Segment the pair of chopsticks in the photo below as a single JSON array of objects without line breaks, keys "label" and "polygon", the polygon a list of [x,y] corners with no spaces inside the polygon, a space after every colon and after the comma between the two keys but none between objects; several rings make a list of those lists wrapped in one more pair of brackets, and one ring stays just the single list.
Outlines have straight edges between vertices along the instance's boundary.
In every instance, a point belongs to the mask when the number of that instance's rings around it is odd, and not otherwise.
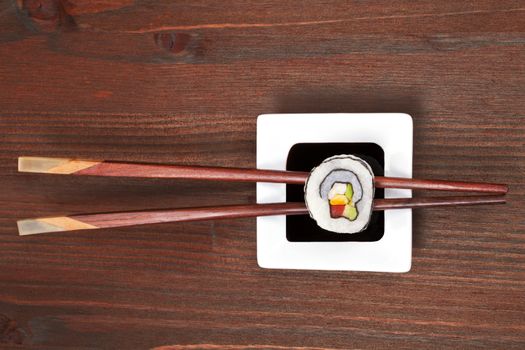
[{"label": "pair of chopsticks", "polygon": [[[245,182],[262,182],[296,184],[304,185],[309,173],[305,172],[231,168],[130,163],[121,162],[84,160],[63,158],[27,157],[19,157],[18,168],[20,172],[55,174],[155,178],[167,178],[201,180]],[[191,208],[88,214],[22,220],[18,221],[19,235],[26,235],[50,232],[117,227],[168,222],[175,222],[277,215],[303,215],[308,213],[305,203],[276,203],[272,204],[260,204]],[[424,180],[375,176],[374,185],[378,188],[422,189],[459,192],[463,191],[485,193],[492,195],[411,198],[376,199],[373,203],[373,209],[378,210],[485,204],[504,204],[508,186],[501,184],[457,182],[438,180]]]}]

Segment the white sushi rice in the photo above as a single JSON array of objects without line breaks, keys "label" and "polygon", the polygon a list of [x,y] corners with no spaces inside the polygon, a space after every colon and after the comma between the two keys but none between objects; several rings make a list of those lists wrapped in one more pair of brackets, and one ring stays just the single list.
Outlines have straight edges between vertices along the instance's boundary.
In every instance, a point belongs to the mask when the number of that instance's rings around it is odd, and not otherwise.
[{"label": "white sushi rice", "polygon": [[[374,176],[371,168],[365,161],[358,157],[351,155],[337,155],[324,160],[320,165],[312,170],[305,184],[305,202],[311,217],[315,220],[320,227],[331,232],[342,233],[355,233],[360,232],[367,227],[371,217],[374,193]],[[358,212],[357,217],[353,222],[344,217],[338,218],[332,218],[330,215],[330,210],[328,198],[331,187],[335,182],[342,183],[351,183],[354,191],[352,200],[356,205]]]}]

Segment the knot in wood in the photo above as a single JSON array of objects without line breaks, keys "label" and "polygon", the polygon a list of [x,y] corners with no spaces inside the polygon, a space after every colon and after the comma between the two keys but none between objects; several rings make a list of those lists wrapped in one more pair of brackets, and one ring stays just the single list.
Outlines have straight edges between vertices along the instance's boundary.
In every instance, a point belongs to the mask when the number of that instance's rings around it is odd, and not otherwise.
[{"label": "knot in wood", "polygon": [[173,54],[180,54],[186,50],[191,40],[191,35],[187,33],[154,33],[154,39],[157,45],[161,48]]}]

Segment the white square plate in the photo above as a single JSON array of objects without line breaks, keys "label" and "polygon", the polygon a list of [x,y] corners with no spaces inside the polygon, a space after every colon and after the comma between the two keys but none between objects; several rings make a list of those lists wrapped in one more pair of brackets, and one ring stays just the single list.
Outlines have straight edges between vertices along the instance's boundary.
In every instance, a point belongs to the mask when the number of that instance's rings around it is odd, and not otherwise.
[{"label": "white square plate", "polygon": [[[293,145],[300,143],[376,143],[384,150],[384,176],[403,177],[412,178],[413,132],[412,118],[408,114],[396,113],[356,114],[341,114],[275,114],[259,115],[257,122],[257,168],[266,169],[285,170],[288,154]],[[282,215],[257,218],[257,259],[260,267],[265,268],[368,271],[389,272],[409,272],[411,265],[412,237],[412,214],[410,209],[385,210],[384,236],[377,242],[289,242],[286,237],[286,217]],[[257,203],[274,203],[286,201],[286,184],[257,183]],[[411,190],[385,189],[385,198],[402,197],[411,197]]]}]

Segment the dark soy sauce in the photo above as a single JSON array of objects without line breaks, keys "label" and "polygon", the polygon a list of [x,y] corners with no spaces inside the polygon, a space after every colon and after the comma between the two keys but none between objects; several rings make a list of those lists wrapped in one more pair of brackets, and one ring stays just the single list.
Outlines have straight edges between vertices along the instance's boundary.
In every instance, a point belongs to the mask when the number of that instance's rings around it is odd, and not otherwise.
[{"label": "dark soy sauce", "polygon": [[[318,165],[325,159],[335,155],[344,154],[351,154],[360,157],[368,163],[376,176],[384,176],[384,151],[380,146],[374,143],[301,143],[293,146],[288,155],[286,169],[294,171],[305,171],[310,172],[312,168]],[[366,230],[353,234],[339,234],[327,231],[317,226],[316,222],[307,215],[291,216],[286,216],[286,236],[288,241],[295,242],[319,242],[342,241],[366,241],[371,242],[380,240],[384,233],[384,211],[374,211],[370,223]],[[286,185],[287,202],[304,202],[304,185]],[[375,198],[384,198],[384,190],[375,188]]]}]

